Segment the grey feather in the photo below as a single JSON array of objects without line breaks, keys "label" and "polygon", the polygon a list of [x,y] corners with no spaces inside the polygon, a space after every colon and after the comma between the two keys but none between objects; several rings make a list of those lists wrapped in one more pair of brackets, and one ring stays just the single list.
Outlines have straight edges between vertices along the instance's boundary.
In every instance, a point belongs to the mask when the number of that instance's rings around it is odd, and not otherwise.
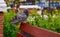
[{"label": "grey feather", "polygon": [[28,15],[28,11],[26,9],[25,11],[16,15],[11,21],[11,23],[16,24],[16,23],[25,21],[26,18],[27,20]]}]

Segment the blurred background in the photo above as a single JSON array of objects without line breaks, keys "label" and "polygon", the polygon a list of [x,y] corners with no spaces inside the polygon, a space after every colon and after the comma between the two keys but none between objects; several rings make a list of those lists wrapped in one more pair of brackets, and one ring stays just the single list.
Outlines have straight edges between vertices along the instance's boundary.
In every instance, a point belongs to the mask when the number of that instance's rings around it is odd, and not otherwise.
[{"label": "blurred background", "polygon": [[[16,33],[19,32],[21,32],[21,30],[19,30],[20,25],[20,21],[19,23],[16,24],[18,25],[10,24],[10,20],[17,14],[22,13],[20,12],[24,12],[24,9],[28,9],[29,13],[29,15],[27,19],[26,18],[26,22],[30,22],[28,23],[34,26],[35,26],[49,30],[59,33],[60,33],[60,0],[5,0],[5,1],[7,5],[7,12],[4,13],[4,37],[16,37]],[[37,22],[37,20],[38,20],[38,21]]]}]

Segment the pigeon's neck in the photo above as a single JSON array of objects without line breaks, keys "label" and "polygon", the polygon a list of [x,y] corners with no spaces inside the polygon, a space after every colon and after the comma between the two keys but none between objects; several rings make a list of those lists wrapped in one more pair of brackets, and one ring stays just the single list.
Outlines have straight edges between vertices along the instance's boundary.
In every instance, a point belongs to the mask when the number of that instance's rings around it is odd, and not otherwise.
[{"label": "pigeon's neck", "polygon": [[24,12],[27,16],[28,16],[28,12]]}]

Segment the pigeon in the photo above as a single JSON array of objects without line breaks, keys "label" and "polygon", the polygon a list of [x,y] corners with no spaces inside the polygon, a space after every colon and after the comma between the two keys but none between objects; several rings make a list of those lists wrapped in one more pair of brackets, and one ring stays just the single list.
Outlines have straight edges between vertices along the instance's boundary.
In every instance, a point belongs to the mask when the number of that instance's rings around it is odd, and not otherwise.
[{"label": "pigeon", "polygon": [[10,23],[15,24],[19,23],[17,22],[22,22],[26,20],[24,19],[27,19],[29,14],[27,9],[25,9],[24,12],[22,12],[16,15],[10,22]]},{"label": "pigeon", "polygon": [[[27,19],[29,14],[28,11],[29,10],[24,10],[24,12],[17,14],[11,21],[11,23],[16,24],[19,22],[23,23],[21,22],[25,21],[25,19]],[[23,31],[20,32],[25,35],[27,37],[33,37],[27,33],[26,33]]]}]

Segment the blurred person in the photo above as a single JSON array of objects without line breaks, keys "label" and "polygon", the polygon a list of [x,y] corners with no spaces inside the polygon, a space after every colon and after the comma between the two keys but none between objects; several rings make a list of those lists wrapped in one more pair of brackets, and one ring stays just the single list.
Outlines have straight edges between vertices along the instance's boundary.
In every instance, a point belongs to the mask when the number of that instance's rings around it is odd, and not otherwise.
[{"label": "blurred person", "polygon": [[19,6],[21,6],[19,4],[15,4],[13,8],[16,14],[19,10]]},{"label": "blurred person", "polygon": [[13,8],[13,9],[16,13],[17,8],[15,7],[18,5],[15,4]]}]

